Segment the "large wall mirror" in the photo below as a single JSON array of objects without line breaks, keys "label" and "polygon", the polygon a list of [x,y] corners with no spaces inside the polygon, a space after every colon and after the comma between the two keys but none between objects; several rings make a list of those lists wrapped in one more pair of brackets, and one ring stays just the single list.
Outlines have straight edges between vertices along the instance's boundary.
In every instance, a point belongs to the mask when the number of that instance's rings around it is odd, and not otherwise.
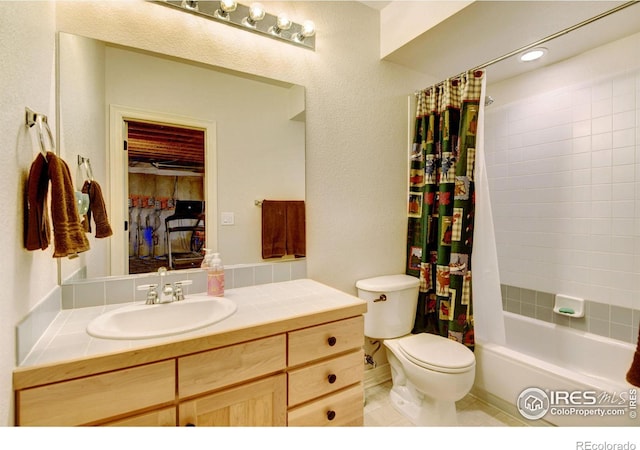
[{"label": "large wall mirror", "polygon": [[[168,253],[173,249],[175,270],[189,267],[189,253],[208,247],[220,252],[225,264],[250,264],[263,262],[261,255],[261,208],[255,203],[264,199],[305,200],[305,118],[304,87],[237,72],[65,33],[59,33],[58,58],[58,119],[60,156],[69,164],[77,191],[90,178],[101,187],[113,236],[97,239],[94,225],[89,235],[91,250],[74,259],[60,261],[61,280],[119,276],[156,270],[158,265],[166,265]],[[194,209],[200,221],[180,221],[179,225],[195,225],[195,231],[167,235],[166,218],[183,212]]]}]

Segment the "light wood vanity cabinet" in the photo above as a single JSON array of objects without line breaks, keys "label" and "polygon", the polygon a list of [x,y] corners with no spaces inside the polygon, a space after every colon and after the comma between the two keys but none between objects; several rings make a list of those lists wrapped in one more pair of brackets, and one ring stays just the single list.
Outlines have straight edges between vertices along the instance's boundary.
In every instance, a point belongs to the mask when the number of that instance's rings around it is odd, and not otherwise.
[{"label": "light wood vanity cabinet", "polygon": [[364,336],[364,324],[363,315],[351,318],[294,331],[288,333],[288,426],[363,426],[364,391],[362,382],[364,373],[364,356],[362,348]]},{"label": "light wood vanity cabinet", "polygon": [[[16,426],[62,426],[83,425],[138,426],[329,426],[341,425],[356,426],[363,424],[363,315],[357,315],[324,323],[294,320],[281,326],[279,334],[270,334],[270,330],[278,330],[278,323],[258,334],[257,338],[243,342],[239,337],[221,338],[222,345],[196,343],[196,351],[180,342],[116,355],[116,362],[106,361],[110,357],[98,357],[93,360],[62,363],[57,367],[15,371],[14,376],[16,407]],[[133,357],[156,359],[131,367],[125,367]]]},{"label": "light wood vanity cabinet", "polygon": [[[286,366],[286,334],[278,335],[178,358],[178,372],[179,422],[183,426],[286,426],[286,403],[287,391],[285,370]],[[279,374],[257,381],[246,382],[278,371]],[[198,395],[195,399],[183,401]],[[236,385],[236,387],[224,389],[226,387]]]},{"label": "light wood vanity cabinet", "polygon": [[234,388],[227,389],[180,403],[179,408],[180,426],[286,426],[286,402],[286,375],[282,373],[260,380],[240,385]]},{"label": "light wood vanity cabinet", "polygon": [[172,406],[149,412],[127,417],[123,419],[107,422],[101,426],[124,427],[175,427],[177,420],[177,412],[175,406]]},{"label": "light wood vanity cabinet", "polygon": [[22,426],[68,426],[94,424],[109,418],[160,405],[175,402],[175,360],[169,360],[120,370],[16,391],[16,423]]}]

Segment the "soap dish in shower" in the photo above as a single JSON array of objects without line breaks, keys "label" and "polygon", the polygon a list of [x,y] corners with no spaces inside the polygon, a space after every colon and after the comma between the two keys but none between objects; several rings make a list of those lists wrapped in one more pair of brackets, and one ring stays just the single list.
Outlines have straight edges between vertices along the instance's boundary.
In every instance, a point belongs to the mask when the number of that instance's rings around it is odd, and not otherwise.
[{"label": "soap dish in shower", "polygon": [[555,304],[553,310],[555,313],[566,316],[573,317],[577,318],[584,317],[584,299],[560,294],[556,294],[555,299]]}]

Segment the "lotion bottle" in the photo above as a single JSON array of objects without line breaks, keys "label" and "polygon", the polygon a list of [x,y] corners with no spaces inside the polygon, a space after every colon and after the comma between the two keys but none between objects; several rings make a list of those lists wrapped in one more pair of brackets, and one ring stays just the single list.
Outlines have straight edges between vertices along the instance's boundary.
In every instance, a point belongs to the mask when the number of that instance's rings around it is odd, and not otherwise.
[{"label": "lotion bottle", "polygon": [[208,288],[207,292],[209,296],[224,296],[224,276],[225,278],[224,268],[219,253],[214,253],[208,263],[207,272]]},{"label": "lotion bottle", "polygon": [[211,259],[213,255],[211,250],[205,248],[204,251],[205,251],[205,255],[204,256],[201,264],[201,268],[205,268],[205,269],[209,267]]}]

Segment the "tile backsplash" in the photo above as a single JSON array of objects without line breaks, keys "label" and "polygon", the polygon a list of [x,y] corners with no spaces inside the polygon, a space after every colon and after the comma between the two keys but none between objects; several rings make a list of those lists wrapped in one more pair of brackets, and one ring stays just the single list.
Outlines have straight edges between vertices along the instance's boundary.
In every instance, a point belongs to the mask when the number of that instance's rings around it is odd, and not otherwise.
[{"label": "tile backsplash", "polygon": [[22,321],[17,324],[16,329],[16,345],[17,347],[16,356],[18,364],[25,359],[29,352],[35,345],[39,339],[47,329],[60,311],[61,299],[61,289],[57,285],[53,290],[40,301]]},{"label": "tile backsplash", "polygon": [[[76,281],[72,284],[62,284],[62,309],[67,309],[126,303],[146,300],[146,290],[138,290],[139,286],[148,284],[157,283],[159,278],[156,272],[132,277],[116,277],[97,280]],[[225,288],[229,289],[306,278],[306,259],[273,263],[247,264],[225,266]],[[187,280],[194,282],[184,288],[186,295],[192,293],[205,292],[207,288],[206,272],[200,269],[193,269],[167,273],[166,281],[170,283]]]},{"label": "tile backsplash", "polygon": [[591,333],[634,344],[638,341],[639,330],[638,326],[640,319],[640,310],[622,307],[593,301],[585,300],[585,316],[581,318],[576,318],[560,315],[553,312],[555,294],[501,284],[503,310],[529,317]]},{"label": "tile backsplash", "polygon": [[[22,362],[61,310],[106,305],[122,304],[145,300],[147,291],[136,289],[141,285],[157,283],[158,276],[155,272],[136,276],[112,277],[93,280],[84,280],[74,279],[56,288],[38,303],[36,307],[16,326],[17,364]],[[307,278],[306,259],[295,260],[271,263],[247,264],[225,266],[225,288],[230,289]],[[167,274],[167,282],[191,280],[192,284],[185,287],[185,294],[205,292],[207,287],[206,272],[200,269],[193,269]]]}]

